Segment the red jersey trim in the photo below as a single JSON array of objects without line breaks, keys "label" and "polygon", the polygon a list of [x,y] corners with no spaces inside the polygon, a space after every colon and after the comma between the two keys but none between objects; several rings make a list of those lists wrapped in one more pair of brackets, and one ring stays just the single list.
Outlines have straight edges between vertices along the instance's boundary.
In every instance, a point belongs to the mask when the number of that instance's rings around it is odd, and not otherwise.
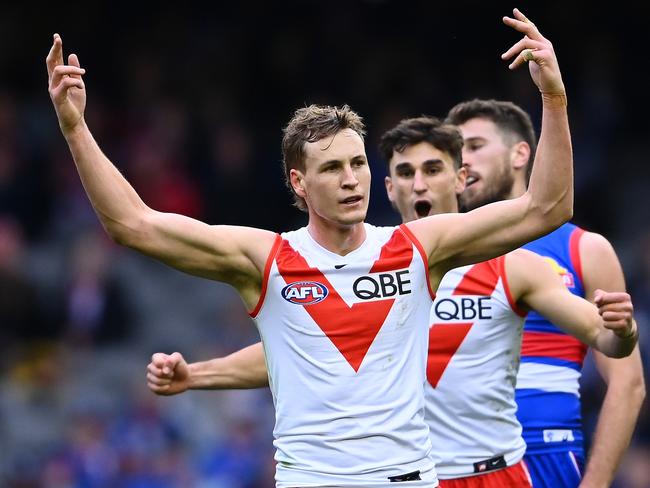
[{"label": "red jersey trim", "polygon": [[569,242],[569,252],[571,261],[576,272],[584,288],[584,283],[582,271],[581,257],[580,254],[579,245],[581,237],[584,235],[585,231],[580,228],[576,228],[570,237]]},{"label": "red jersey trim", "polygon": [[496,259],[498,266],[499,274],[502,280],[503,287],[507,298],[512,310],[520,317],[526,317],[527,312],[520,308],[514,300],[512,296],[507,275],[505,263],[506,256],[504,255],[497,258]]},{"label": "red jersey trim", "polygon": [[543,357],[559,359],[576,363],[582,365],[587,352],[588,346],[571,336],[561,333],[533,332],[525,331],[523,337],[521,355],[523,357]]},{"label": "red jersey trim", "polygon": [[282,237],[278,234],[277,234],[274,242],[267,258],[264,271],[262,282],[262,287],[261,291],[260,296],[256,305],[253,310],[249,312],[249,315],[252,319],[256,317],[263,304],[266,293],[270,271],[271,267],[279,248],[282,241]]},{"label": "red jersey trim", "polygon": [[429,275],[428,257],[423,247],[419,241],[406,225],[407,224],[402,224],[398,227],[406,237],[411,241],[418,251],[423,261],[425,268],[425,274],[427,282],[427,286],[431,299],[435,301],[436,294],[432,288]]}]

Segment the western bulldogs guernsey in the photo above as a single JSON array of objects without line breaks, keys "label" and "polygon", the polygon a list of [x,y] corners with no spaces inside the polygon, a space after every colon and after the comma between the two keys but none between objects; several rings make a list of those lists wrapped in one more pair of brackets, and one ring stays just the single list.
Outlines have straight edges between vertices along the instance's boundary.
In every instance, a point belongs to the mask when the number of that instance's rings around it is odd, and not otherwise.
[{"label": "western bulldogs guernsey", "polygon": [[[517,381],[518,417],[524,428],[524,437],[528,446],[527,454],[556,452],[570,449],[578,454],[579,460],[583,457],[579,389],[579,380],[587,346],[560,330],[539,314],[531,312],[525,323],[520,372]],[[579,251],[579,241],[584,231],[572,224],[564,224],[559,229],[523,247],[546,258],[558,273],[562,276],[567,287],[573,294],[584,297]]]},{"label": "western bulldogs guernsey", "polygon": [[265,350],[270,385],[276,410],[275,438],[277,487],[436,487],[437,481],[430,453],[431,445],[424,417],[424,385],[427,350],[427,327],[433,294],[429,287],[427,258],[421,246],[406,226],[378,228],[365,223],[367,237],[360,247],[344,256],[330,252],[315,242],[305,228],[278,236],[268,259],[260,301],[251,314],[256,321]]},{"label": "western bulldogs guernsey", "polygon": [[426,418],[430,428],[437,474],[440,479],[460,478],[516,464],[523,456],[526,447],[521,435],[521,427],[515,416],[516,407],[514,392],[519,359],[524,314],[512,303],[504,268],[505,258],[502,256],[488,261],[451,270],[442,278],[431,313],[431,326],[429,334],[429,356],[427,366],[427,385],[425,389]]}]

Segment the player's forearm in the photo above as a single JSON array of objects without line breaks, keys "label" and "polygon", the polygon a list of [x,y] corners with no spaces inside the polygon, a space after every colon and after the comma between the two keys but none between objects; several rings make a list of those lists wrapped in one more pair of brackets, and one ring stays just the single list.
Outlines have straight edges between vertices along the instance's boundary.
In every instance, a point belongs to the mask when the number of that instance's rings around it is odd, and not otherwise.
[{"label": "player's forearm", "polygon": [[189,388],[194,389],[250,389],[268,386],[268,376],[262,348],[260,342],[223,358],[217,358],[207,361],[189,364]]},{"label": "player's forearm", "polygon": [[542,213],[544,222],[549,226],[550,230],[560,225],[570,219],[573,213],[573,164],[572,147],[566,106],[562,106],[562,98],[555,96],[549,99],[546,95],[542,95],[544,108],[542,118],[542,128],[530,180],[529,189],[532,206]]},{"label": "player's forearm", "polygon": [[592,447],[580,488],[604,488],[610,486],[624,454],[630,442],[641,407],[645,397],[645,387],[642,374],[636,375],[620,375],[610,379],[593,438],[591,443]]},{"label": "player's forearm", "polygon": [[73,131],[63,132],[73,157],[84,188],[102,224],[111,237],[119,242],[128,244],[128,236],[138,229],[138,217],[148,209],[133,188],[106,156],[102,152],[85,123],[81,122]]},{"label": "player's forearm", "polygon": [[605,355],[612,358],[621,358],[629,356],[636,346],[638,339],[638,332],[637,325],[633,320],[632,327],[628,333],[622,336],[617,335],[611,330],[603,328],[597,337],[593,347]]}]

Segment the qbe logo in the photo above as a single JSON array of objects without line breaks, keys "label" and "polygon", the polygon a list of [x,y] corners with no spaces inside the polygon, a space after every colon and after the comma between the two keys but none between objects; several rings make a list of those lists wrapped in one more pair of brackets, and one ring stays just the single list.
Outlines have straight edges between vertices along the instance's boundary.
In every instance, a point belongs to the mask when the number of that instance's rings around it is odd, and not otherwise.
[{"label": "qbe logo", "polygon": [[309,305],[317,303],[325,299],[329,295],[329,290],[322,283],[307,281],[297,282],[291,283],[284,287],[281,292],[283,298],[292,303],[300,305]]},{"label": "qbe logo", "polygon": [[407,287],[412,282],[408,279],[409,269],[391,273],[381,273],[374,275],[367,275],[359,277],[353,284],[353,291],[356,296],[362,300],[381,299],[389,298],[398,295],[410,294],[412,290]]},{"label": "qbe logo", "polygon": [[434,312],[438,319],[443,321],[460,320],[466,321],[479,319],[484,320],[492,319],[492,305],[490,296],[475,297],[461,297],[445,298],[437,300],[434,305]]}]

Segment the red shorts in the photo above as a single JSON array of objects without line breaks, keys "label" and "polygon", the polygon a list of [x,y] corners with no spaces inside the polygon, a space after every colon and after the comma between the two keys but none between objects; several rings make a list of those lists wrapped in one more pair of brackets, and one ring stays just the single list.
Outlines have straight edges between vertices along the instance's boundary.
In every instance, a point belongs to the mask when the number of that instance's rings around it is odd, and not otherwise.
[{"label": "red shorts", "polygon": [[481,474],[461,478],[440,480],[439,483],[439,488],[502,488],[506,487],[513,488],[530,488],[532,484],[530,477],[523,461],[512,466],[502,469]]}]

